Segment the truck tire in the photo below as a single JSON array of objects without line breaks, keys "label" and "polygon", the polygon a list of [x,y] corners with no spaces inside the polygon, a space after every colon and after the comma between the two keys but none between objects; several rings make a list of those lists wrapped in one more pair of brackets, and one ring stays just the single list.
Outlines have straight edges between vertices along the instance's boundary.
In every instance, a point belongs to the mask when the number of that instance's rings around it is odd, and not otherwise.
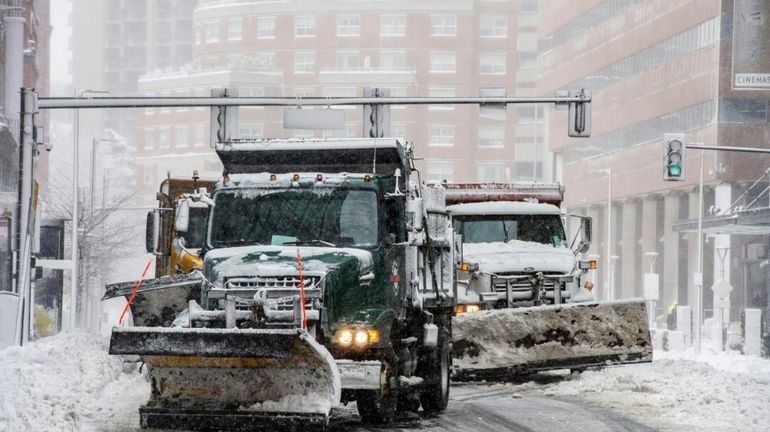
[{"label": "truck tire", "polygon": [[447,408],[449,400],[451,353],[449,347],[448,337],[442,335],[439,340],[439,344],[436,359],[432,362],[427,371],[426,378],[429,378],[430,383],[424,388],[420,395],[420,400],[424,411],[428,413],[437,413],[442,412]]},{"label": "truck tire", "polygon": [[395,384],[395,379],[391,368],[387,368],[387,378],[385,386],[379,390],[359,390],[356,395],[357,406],[359,415],[364,423],[373,424],[386,424],[391,422],[395,416],[398,399],[397,389],[395,385],[391,385],[391,383]]}]

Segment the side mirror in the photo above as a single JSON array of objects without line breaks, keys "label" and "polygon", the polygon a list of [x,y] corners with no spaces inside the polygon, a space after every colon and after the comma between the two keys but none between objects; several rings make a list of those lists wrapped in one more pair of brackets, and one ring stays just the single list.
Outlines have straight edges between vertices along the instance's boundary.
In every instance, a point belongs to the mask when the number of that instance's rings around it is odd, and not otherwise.
[{"label": "side mirror", "polygon": [[146,235],[145,240],[146,252],[156,254],[158,254],[158,250],[160,231],[161,223],[159,210],[154,210],[149,212],[148,212],[146,220]]},{"label": "side mirror", "polygon": [[174,230],[180,233],[186,233],[188,229],[189,224],[189,220],[190,200],[181,200],[177,206],[174,224]]},{"label": "side mirror", "polygon": [[577,253],[584,253],[588,251],[592,242],[592,219],[589,217],[581,217],[580,226],[580,230],[581,238],[578,244],[577,249]]},{"label": "side mirror", "polygon": [[146,253],[155,253],[155,243],[154,238],[155,224],[154,211],[150,211],[147,215],[146,220],[145,243]]}]

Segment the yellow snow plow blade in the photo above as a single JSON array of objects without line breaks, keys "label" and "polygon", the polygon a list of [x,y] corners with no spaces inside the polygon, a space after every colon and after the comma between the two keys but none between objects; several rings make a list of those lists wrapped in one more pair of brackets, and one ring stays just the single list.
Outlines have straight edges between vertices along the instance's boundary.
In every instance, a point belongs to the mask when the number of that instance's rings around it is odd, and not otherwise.
[{"label": "yellow snow plow blade", "polygon": [[327,424],[331,408],[340,402],[340,374],[329,352],[302,329],[205,329],[142,327],[127,328],[115,327],[112,332],[109,354],[139,354],[147,365],[152,389],[150,400],[140,410],[140,424],[146,428],[174,428],[204,430],[260,430],[266,427],[296,425]]},{"label": "yellow snow plow blade", "polygon": [[593,303],[582,303],[494,310],[459,315],[453,318],[453,357],[454,379],[504,379],[520,374],[537,371],[652,361],[652,347],[644,300]]}]

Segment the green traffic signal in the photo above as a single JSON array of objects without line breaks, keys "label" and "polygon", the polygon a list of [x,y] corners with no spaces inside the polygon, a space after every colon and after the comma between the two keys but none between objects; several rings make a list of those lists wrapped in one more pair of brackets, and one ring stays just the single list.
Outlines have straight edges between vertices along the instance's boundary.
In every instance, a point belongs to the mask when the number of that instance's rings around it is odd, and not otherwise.
[{"label": "green traffic signal", "polygon": [[681,173],[681,167],[678,163],[674,163],[674,164],[669,165],[669,175],[672,176],[679,176]]}]

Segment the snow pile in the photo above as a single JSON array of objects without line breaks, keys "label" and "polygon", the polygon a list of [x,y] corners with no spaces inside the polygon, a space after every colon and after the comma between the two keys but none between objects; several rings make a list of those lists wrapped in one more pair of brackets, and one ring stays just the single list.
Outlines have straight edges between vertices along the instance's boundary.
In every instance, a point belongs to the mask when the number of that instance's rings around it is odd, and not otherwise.
[{"label": "snow pile", "polygon": [[741,355],[736,353],[706,353],[695,357],[692,352],[676,353],[656,353],[654,362],[646,364],[630,365],[585,372],[571,379],[543,387],[534,383],[523,384],[518,390],[533,390],[547,396],[576,399],[604,407],[664,431],[719,431],[730,430],[753,431],[770,431],[770,418],[767,413],[770,402],[770,361]]},{"label": "snow pile", "polygon": [[66,332],[20,347],[10,347],[0,350],[0,432],[28,431],[123,431],[130,427],[138,427],[138,407],[149,399],[150,387],[144,374],[139,374],[134,365],[124,364],[121,358],[107,355],[107,341],[102,336],[77,332]]}]

